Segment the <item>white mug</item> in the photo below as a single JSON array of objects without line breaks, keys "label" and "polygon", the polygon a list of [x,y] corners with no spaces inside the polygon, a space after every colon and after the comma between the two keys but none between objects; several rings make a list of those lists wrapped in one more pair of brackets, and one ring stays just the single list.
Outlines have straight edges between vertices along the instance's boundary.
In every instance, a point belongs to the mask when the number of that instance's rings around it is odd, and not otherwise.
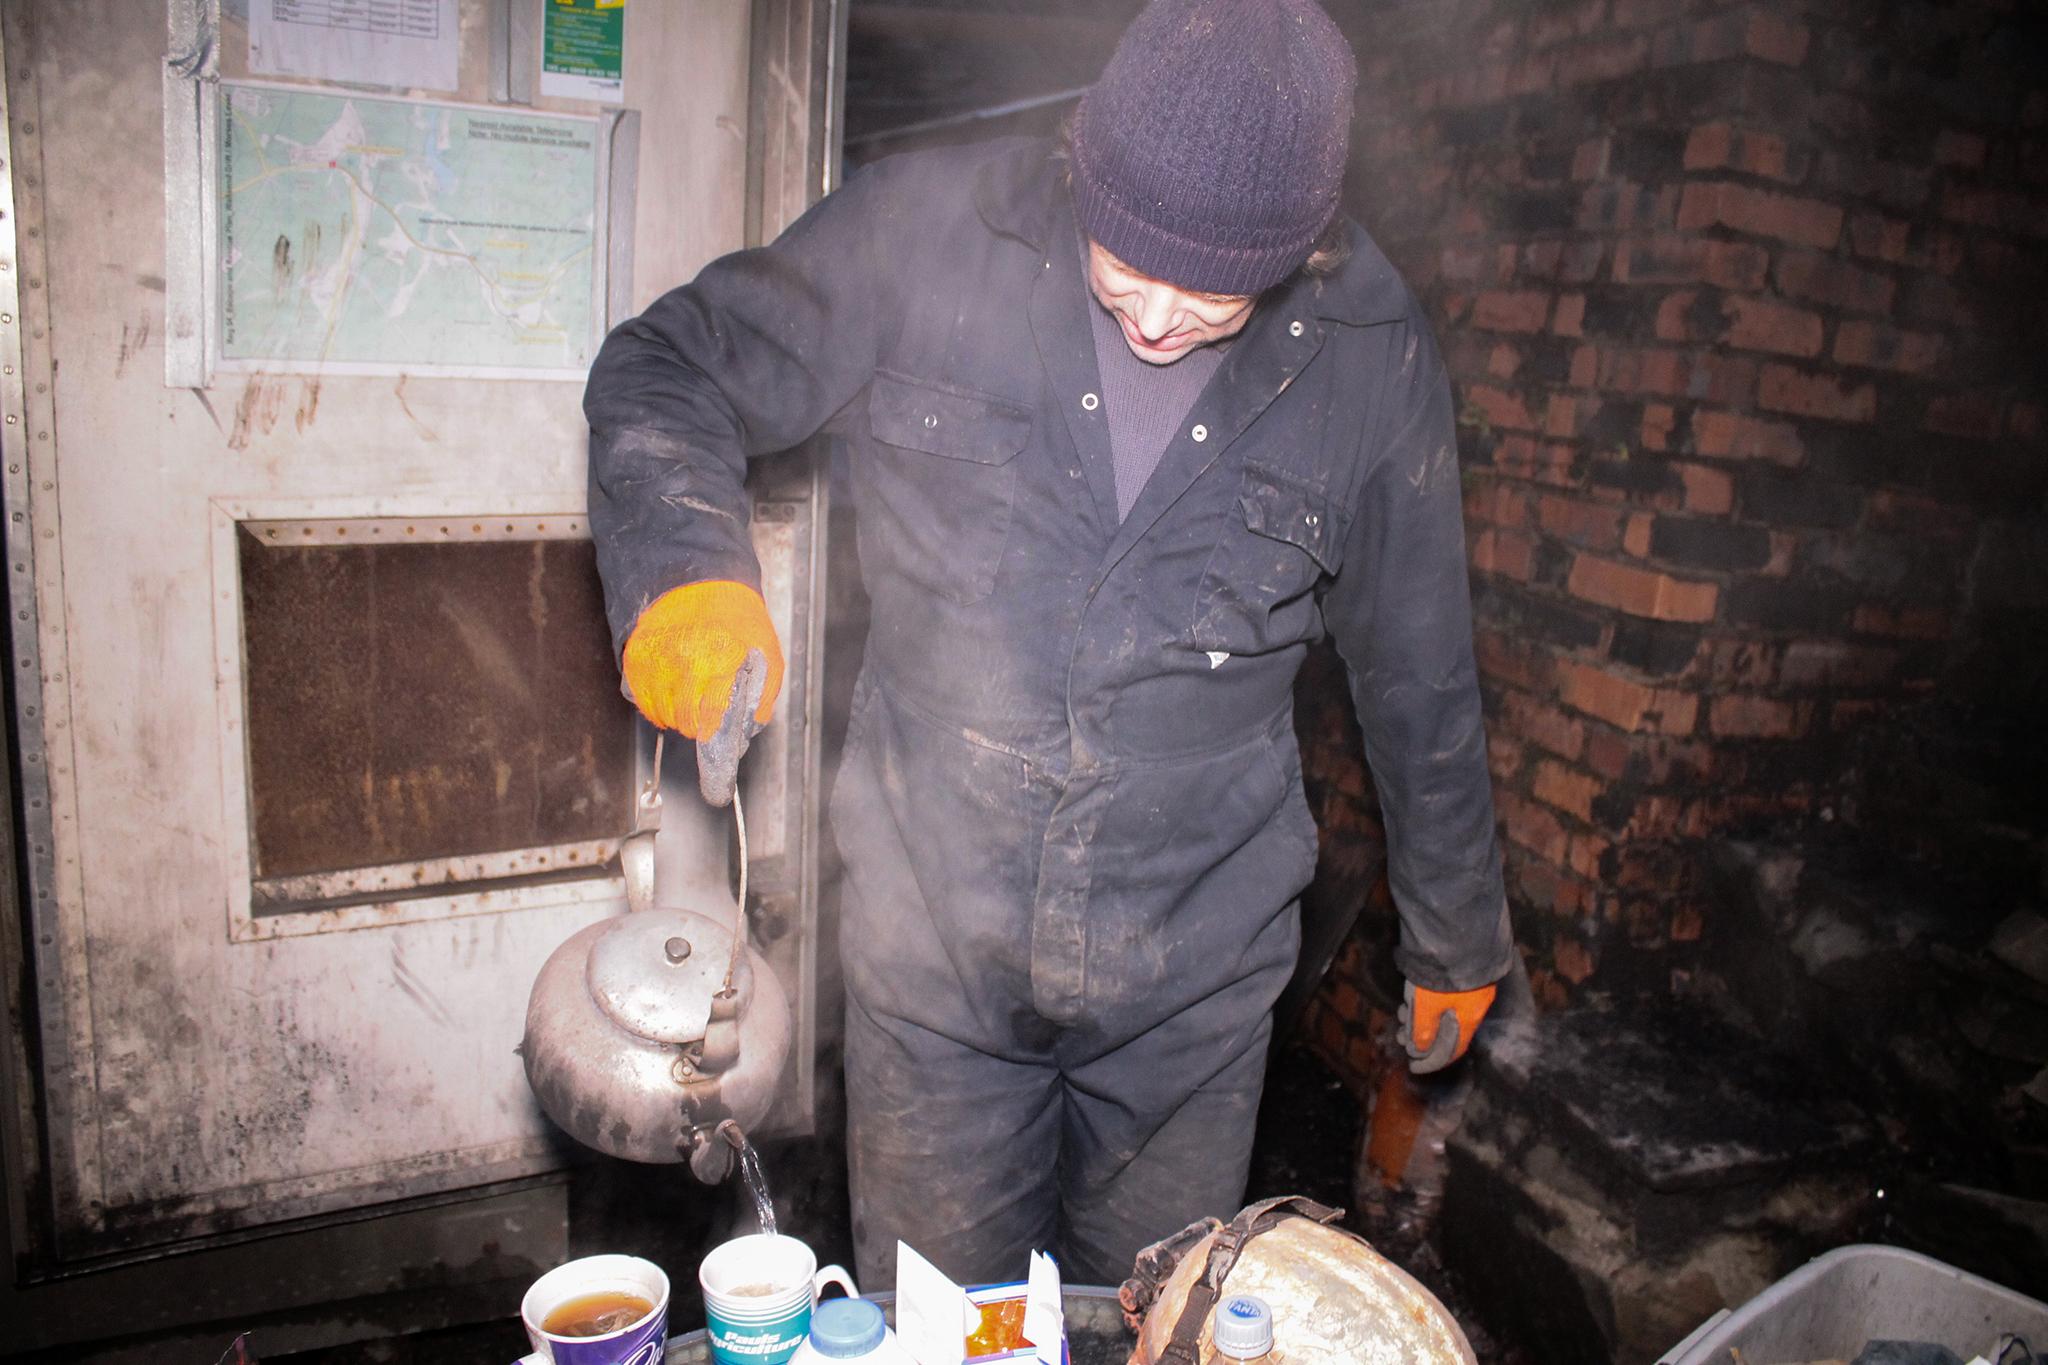
[{"label": "white mug", "polygon": [[850,1274],[837,1264],[818,1269],[814,1252],[800,1240],[779,1234],[755,1233],[730,1240],[713,1249],[700,1264],[699,1279],[702,1287],[713,1359],[719,1365],[785,1365],[808,1335],[811,1313],[826,1284],[838,1283],[849,1297],[859,1295]]},{"label": "white mug", "polygon": [[[665,1353],[669,1287],[667,1275],[654,1263],[628,1255],[598,1255],[571,1261],[542,1275],[528,1290],[521,1303],[521,1318],[534,1350],[517,1365],[661,1365]],[[630,1295],[653,1305],[630,1321],[598,1335],[570,1335],[546,1329],[549,1316],[577,1299],[604,1294]]]}]

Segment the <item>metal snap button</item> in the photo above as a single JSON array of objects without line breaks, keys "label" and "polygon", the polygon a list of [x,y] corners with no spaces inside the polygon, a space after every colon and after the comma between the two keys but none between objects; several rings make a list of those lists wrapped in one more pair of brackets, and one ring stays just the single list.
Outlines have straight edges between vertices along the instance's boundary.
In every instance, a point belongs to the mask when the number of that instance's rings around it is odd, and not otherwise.
[{"label": "metal snap button", "polygon": [[938,417],[934,414],[927,414],[922,421],[926,429],[932,429],[936,427],[938,423]]},{"label": "metal snap button", "polygon": [[1198,443],[1205,442],[1208,437],[1208,430],[1205,425],[1197,424],[1191,430],[1192,439]]},{"label": "metal snap button", "polygon": [[1083,395],[1081,402],[1082,407],[1087,411],[1093,412],[1099,407],[1100,401],[1099,397],[1096,393],[1090,392]]},{"label": "metal snap button", "polygon": [[1305,515],[1305,524],[1310,528],[1316,527],[1319,523],[1319,515],[1312,513]]},{"label": "metal snap button", "polygon": [[1298,338],[1304,335],[1306,329],[1304,323],[1299,320],[1295,320],[1290,324],[1289,331],[1291,336]]}]

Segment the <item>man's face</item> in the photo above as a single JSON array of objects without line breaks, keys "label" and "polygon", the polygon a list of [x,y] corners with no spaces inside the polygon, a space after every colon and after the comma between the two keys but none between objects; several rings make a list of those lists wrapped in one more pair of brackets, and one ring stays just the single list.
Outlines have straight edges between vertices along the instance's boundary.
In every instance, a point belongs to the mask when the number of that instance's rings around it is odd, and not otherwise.
[{"label": "man's face", "polygon": [[1149,364],[1170,364],[1196,348],[1232,337],[1242,330],[1252,314],[1255,296],[1207,294],[1187,291],[1132,269],[1097,243],[1089,241],[1088,282],[1095,299],[1116,318],[1132,353]]}]

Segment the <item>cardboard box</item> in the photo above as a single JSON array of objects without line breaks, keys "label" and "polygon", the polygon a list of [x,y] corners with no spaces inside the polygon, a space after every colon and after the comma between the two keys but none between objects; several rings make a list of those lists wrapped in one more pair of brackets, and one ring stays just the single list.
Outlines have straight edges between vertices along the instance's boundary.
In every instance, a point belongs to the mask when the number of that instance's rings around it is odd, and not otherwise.
[{"label": "cardboard box", "polygon": [[[919,1365],[979,1365],[1002,1361],[1036,1361],[1043,1365],[1067,1365],[1068,1360],[1060,1278],[1055,1263],[1041,1252],[1032,1252],[1026,1281],[968,1289],[959,1286],[908,1245],[899,1241],[897,1281],[897,1340]],[[1021,1303],[1020,1331],[1027,1346],[969,1356],[968,1341],[982,1326],[985,1311],[992,1305]]]}]

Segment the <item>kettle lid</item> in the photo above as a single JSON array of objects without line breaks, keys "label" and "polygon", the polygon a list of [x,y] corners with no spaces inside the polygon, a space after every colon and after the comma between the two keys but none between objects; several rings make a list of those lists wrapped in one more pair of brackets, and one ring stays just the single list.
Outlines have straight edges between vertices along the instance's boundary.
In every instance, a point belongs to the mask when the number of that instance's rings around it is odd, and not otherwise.
[{"label": "kettle lid", "polygon": [[[591,947],[585,973],[587,988],[606,1014],[627,1031],[655,1041],[679,1045],[704,1038],[732,956],[733,936],[730,926],[695,912],[671,908],[657,908],[633,913],[614,921]],[[744,1004],[751,988],[751,968],[743,952],[733,974],[734,1000],[718,1014],[730,1017]]]}]

